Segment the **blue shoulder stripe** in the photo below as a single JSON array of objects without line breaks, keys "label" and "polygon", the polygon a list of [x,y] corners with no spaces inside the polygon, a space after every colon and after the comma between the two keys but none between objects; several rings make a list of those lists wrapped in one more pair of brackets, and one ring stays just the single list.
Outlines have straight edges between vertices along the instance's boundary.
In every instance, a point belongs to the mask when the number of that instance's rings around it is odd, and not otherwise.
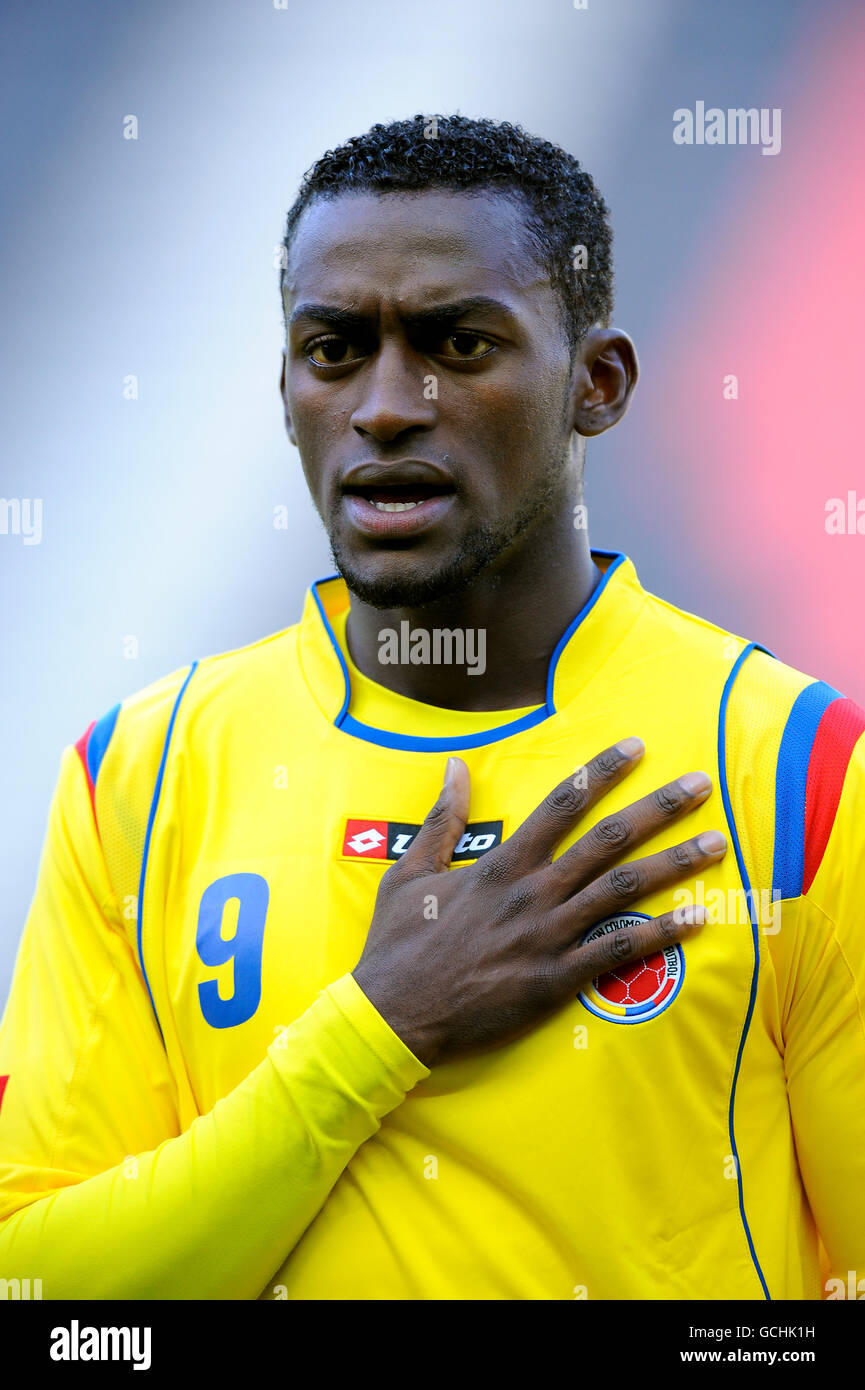
[{"label": "blue shoulder stripe", "polygon": [[782,899],[798,897],[802,891],[804,871],[805,808],[808,767],[811,751],[819,724],[826,709],[835,700],[841,698],[840,693],[825,682],[815,680],[800,693],[793,704],[782,735],[777,762],[775,793],[775,829],[773,875],[773,888]]},{"label": "blue shoulder stripe", "polygon": [[95,787],[100,767],[116,725],[117,719],[122,705],[118,703],[95,723],[88,739],[86,756],[88,772],[92,783]]}]

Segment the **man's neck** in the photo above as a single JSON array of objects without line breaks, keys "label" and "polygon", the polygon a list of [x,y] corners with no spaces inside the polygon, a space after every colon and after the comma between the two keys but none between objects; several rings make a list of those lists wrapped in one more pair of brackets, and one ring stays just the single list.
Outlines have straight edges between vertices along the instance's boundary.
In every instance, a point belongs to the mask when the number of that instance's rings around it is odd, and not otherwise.
[{"label": "man's neck", "polygon": [[[563,632],[590,597],[602,577],[590,554],[587,531],[571,529],[556,537],[536,538],[497,573],[484,575],[466,591],[421,608],[377,609],[352,596],[346,634],[352,660],[363,675],[392,691],[424,703],[465,711],[491,711],[543,704],[550,658]],[[427,661],[414,664],[404,658],[409,650],[423,657],[423,639],[411,636],[420,632],[429,634]],[[443,638],[436,647],[435,630],[461,634],[461,639]],[[471,661],[456,664],[460,639]]]}]

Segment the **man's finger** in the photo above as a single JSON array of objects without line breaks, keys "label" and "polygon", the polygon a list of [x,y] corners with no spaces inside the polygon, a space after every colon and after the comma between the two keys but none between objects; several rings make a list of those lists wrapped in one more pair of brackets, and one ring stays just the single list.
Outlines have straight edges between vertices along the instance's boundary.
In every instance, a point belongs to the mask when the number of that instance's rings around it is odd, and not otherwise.
[{"label": "man's finger", "polygon": [[695,935],[707,919],[707,910],[702,904],[678,908],[651,920],[610,930],[588,942],[578,942],[561,955],[561,964],[570,976],[575,993],[587,982],[598,978],[618,968],[631,964],[665,949],[674,943],[686,940]]},{"label": "man's finger", "polygon": [[562,945],[582,934],[591,925],[627,908],[641,898],[691,877],[699,870],[706,870],[724,858],[727,846],[726,839],[720,831],[708,830],[693,838],[641,859],[632,860],[608,870],[581,892],[570,898],[550,915],[550,927]]},{"label": "man's finger", "polygon": [[411,877],[444,871],[448,868],[454,850],[465,830],[469,812],[470,782],[468,769],[462,758],[450,757],[447,763],[442,791],[426,817],[419,831],[399,862],[399,877]]},{"label": "man's finger", "polygon": [[655,790],[647,796],[601,819],[551,864],[547,873],[561,900],[579,891],[599,877],[604,870],[682,816],[703,803],[711,792],[711,780],[705,772],[692,772]]},{"label": "man's finger", "polygon": [[499,850],[495,852],[502,867],[515,873],[530,871],[546,861],[562,838],[569,834],[579,819],[635,767],[645,750],[639,738],[628,738],[601,752],[559,784],[529,816]]}]

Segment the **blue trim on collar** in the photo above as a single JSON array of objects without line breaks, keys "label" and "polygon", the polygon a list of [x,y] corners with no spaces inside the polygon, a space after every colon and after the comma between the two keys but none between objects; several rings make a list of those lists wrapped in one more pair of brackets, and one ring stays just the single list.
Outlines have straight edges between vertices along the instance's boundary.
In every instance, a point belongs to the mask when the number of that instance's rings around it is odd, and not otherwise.
[{"label": "blue trim on collar", "polygon": [[547,675],[545,703],[519,719],[473,735],[449,737],[428,737],[402,734],[365,725],[348,714],[351,690],[348,667],[325,611],[318,592],[318,587],[340,577],[337,573],[314,581],[311,590],[326,632],[339,662],[344,682],[344,697],[342,705],[333,723],[335,727],[352,736],[381,746],[408,751],[439,752],[477,747],[497,742],[535,726],[557,713],[553,698],[556,669],[562,653],[577,629],[598,601],[611,576],[624,562],[627,556],[622,552],[594,549],[590,554],[610,559],[610,563],[600,582],[563,634],[552,653]]},{"label": "blue trim on collar", "polygon": [[342,652],[326,614],[318,593],[318,587],[342,576],[334,574],[316,581],[312,584],[312,593],[324,626],[337,657],[343,674],[344,682],[344,699],[341,708],[334,721],[336,727],[341,728],[349,706],[351,690],[348,668]]},{"label": "blue trim on collar", "polygon": [[444,752],[472,748],[495,742],[546,721],[550,713],[545,706],[540,706],[519,719],[476,734],[455,737],[441,736],[432,737],[400,734],[366,725],[349,715],[345,716],[340,726],[342,731],[380,746],[410,751]]},{"label": "blue trim on collar", "polygon": [[597,602],[613,573],[624,563],[625,557],[623,552],[596,550],[592,554],[610,558],[611,562],[598,585],[561,637],[551,657],[546,684],[546,707],[549,714],[556,713],[553,699],[555,674],[560,656],[576,630]]}]

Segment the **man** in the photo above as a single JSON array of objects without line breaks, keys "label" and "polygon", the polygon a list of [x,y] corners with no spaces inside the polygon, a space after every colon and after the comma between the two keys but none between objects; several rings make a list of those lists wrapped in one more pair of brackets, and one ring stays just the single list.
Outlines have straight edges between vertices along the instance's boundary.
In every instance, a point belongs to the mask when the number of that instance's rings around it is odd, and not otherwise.
[{"label": "man", "polygon": [[625,556],[589,550],[582,491],[585,440],[613,426],[626,410],[639,370],[631,339],[609,325],[612,299],[608,212],[588,175],[564,152],[505,123],[419,117],[379,127],[325,155],[308,174],[288,218],[282,290],[287,332],[282,374],[285,418],[341,574],[313,585],[299,626],[182,670],[117,706],[65,754],[38,883],[0,1039],[0,1071],[9,1076],[0,1117],[0,1263],[6,1277],[39,1271],[50,1297],[417,1299],[816,1298],[865,1262],[865,927],[861,918],[865,714],[826,685],[645,592]]}]

